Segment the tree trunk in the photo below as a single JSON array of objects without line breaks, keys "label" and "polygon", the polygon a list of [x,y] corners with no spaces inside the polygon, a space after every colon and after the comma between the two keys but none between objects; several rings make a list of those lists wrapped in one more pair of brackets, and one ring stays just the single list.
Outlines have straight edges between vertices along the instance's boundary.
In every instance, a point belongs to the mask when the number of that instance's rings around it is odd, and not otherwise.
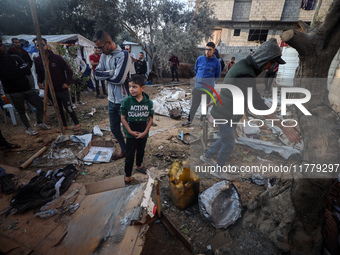
[{"label": "tree trunk", "polygon": [[[340,45],[336,40],[340,40],[340,29],[339,20],[340,0],[335,1],[322,25],[306,34],[292,30],[285,32],[281,35],[282,40],[298,50],[300,59],[300,64],[296,71],[296,75],[295,86],[305,88],[311,92],[311,100],[304,105],[313,116],[306,116],[299,112],[298,119],[303,137],[304,145],[303,161],[301,162],[302,168],[302,172],[294,173],[291,194],[292,200],[296,214],[290,235],[290,242],[295,252],[304,254],[311,253],[318,254],[321,252],[322,244],[321,227],[324,219],[325,205],[325,198],[328,194],[331,187],[332,179],[336,176],[336,172],[330,170],[332,165],[339,163],[339,159],[340,153],[338,145],[338,137],[335,126],[335,116],[332,111],[328,98],[327,80],[329,68],[334,57]],[[325,172],[317,172],[310,164],[325,164]]]},{"label": "tree trunk", "polygon": [[[340,153],[335,125],[335,116],[332,111],[328,98],[327,79],[330,65],[340,46],[340,0],[334,0],[323,22],[319,27],[309,28],[303,23],[303,32],[288,30],[281,35],[282,40],[297,50],[299,54],[300,62],[295,75],[295,86],[307,89],[311,94],[311,99],[303,105],[313,115],[305,116],[302,112],[298,111],[298,120],[303,138],[304,146],[303,158],[301,164],[302,168],[298,168],[296,172],[292,173],[292,182],[281,184],[257,198],[248,205],[249,212],[245,216],[244,224],[254,224],[264,233],[280,248],[293,254],[321,254],[322,246],[322,237],[321,230],[325,212],[325,198],[328,194],[335,176],[339,173],[331,172],[330,167],[340,163]],[[321,172],[310,164],[320,164],[325,166],[325,172]]]}]

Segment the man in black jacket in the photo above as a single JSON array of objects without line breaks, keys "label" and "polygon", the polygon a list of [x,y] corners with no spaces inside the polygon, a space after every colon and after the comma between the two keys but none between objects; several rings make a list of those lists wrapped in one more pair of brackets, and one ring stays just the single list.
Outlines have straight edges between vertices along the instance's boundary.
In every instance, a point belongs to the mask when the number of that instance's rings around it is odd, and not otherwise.
[{"label": "man in black jacket", "polygon": [[139,58],[135,64],[134,64],[135,66],[136,74],[140,74],[141,75],[145,78],[145,74],[147,73],[147,64],[144,58],[144,56],[143,52],[140,52],[139,54]]},{"label": "man in black jacket", "polygon": [[30,88],[29,82],[26,76],[30,74],[30,69],[28,64],[17,55],[10,55],[6,54],[4,45],[0,40],[0,79],[2,83],[4,91],[19,114],[20,118],[27,130],[26,133],[30,135],[36,135],[38,134],[30,125],[25,113],[25,100],[36,108],[36,117],[37,123],[35,126],[39,127],[42,129],[50,129],[43,121],[43,101],[39,96],[36,91]]},{"label": "man in black jacket", "polygon": [[[29,66],[30,70],[32,68],[33,62],[31,58],[27,52],[22,47],[19,39],[17,38],[13,38],[11,39],[12,43],[12,48],[9,49],[7,53],[7,54],[12,55],[16,55],[23,59]],[[27,77],[29,81],[30,87],[33,89],[35,89],[35,85],[33,75],[32,77],[31,71],[30,73]]]}]

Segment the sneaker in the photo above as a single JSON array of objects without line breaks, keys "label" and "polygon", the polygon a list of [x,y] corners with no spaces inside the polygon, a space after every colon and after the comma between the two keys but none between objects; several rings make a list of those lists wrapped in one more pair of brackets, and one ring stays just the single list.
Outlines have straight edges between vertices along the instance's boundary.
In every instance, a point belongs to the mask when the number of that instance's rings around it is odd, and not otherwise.
[{"label": "sneaker", "polygon": [[84,105],[86,104],[81,101],[76,102],[80,105]]},{"label": "sneaker", "polygon": [[212,158],[208,158],[204,155],[206,154],[204,154],[200,156],[200,160],[210,165],[211,166],[215,166],[216,164],[216,163]]},{"label": "sneaker", "polygon": [[32,128],[30,126],[26,131],[26,133],[32,136],[36,135],[39,133]]},{"label": "sneaker", "polygon": [[34,126],[41,128],[39,129],[48,130],[52,128],[48,126],[44,123],[38,123],[40,124],[36,123]]},{"label": "sneaker", "polygon": [[77,108],[75,104],[72,104],[72,108],[75,109]]},{"label": "sneaker", "polygon": [[190,127],[191,123],[192,122],[188,121],[184,123],[183,122],[182,127]]}]

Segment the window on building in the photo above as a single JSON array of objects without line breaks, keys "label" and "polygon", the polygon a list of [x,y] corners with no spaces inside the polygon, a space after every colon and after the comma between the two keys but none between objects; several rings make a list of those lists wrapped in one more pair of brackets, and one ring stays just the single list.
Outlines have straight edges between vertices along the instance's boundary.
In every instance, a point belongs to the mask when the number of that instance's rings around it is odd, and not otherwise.
[{"label": "window on building", "polygon": [[313,10],[316,2],[316,0],[302,0],[301,4],[301,8],[305,10]]},{"label": "window on building", "polygon": [[249,32],[248,39],[248,41],[259,41],[257,42],[265,41],[267,40],[268,30],[253,30],[252,28]]},{"label": "window on building", "polygon": [[234,36],[240,36],[240,31],[242,30],[238,29],[234,29]]}]

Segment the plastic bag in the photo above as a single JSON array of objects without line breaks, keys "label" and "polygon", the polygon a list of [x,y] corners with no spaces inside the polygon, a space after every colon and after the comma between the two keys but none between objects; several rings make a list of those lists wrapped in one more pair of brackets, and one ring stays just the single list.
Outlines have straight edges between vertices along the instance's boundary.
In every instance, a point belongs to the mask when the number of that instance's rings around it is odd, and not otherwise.
[{"label": "plastic bag", "polygon": [[93,130],[93,134],[99,136],[103,136],[103,134],[98,125],[94,126]]},{"label": "plastic bag", "polygon": [[200,194],[198,202],[200,211],[203,216],[216,228],[225,228],[232,224],[234,224],[241,215],[241,209],[242,211],[241,202],[236,187],[232,183],[228,181],[221,181],[223,182],[216,183],[211,187]]}]

